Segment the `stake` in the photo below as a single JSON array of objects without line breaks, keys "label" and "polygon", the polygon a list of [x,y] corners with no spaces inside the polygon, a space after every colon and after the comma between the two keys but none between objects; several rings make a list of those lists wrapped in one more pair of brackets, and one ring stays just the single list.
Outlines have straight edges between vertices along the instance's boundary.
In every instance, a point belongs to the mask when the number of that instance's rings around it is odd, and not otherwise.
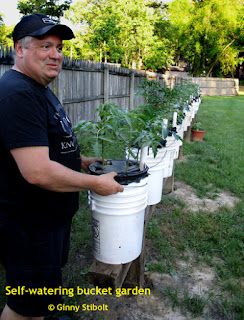
[{"label": "stake", "polygon": [[168,119],[163,118],[165,119],[163,119],[162,128],[162,137],[165,138],[165,134],[164,133],[166,132],[168,125]]},{"label": "stake", "polygon": [[173,128],[176,127],[177,123],[177,112],[173,112],[173,123],[172,124]]},{"label": "stake", "polygon": [[147,151],[148,147],[142,147],[140,153],[141,151],[140,158],[140,171],[143,171],[145,164],[145,159],[147,155]]}]

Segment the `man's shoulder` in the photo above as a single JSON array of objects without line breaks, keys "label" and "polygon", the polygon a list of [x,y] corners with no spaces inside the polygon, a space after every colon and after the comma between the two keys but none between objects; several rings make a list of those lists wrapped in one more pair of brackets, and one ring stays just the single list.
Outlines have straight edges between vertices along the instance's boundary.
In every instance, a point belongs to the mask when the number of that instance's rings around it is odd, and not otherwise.
[{"label": "man's shoulder", "polygon": [[4,73],[4,74],[0,79],[0,87],[1,97],[11,92],[12,93],[16,91],[20,91],[26,88],[27,90],[28,88],[28,84],[23,77],[16,72],[15,72],[12,70],[8,70],[8,71]]},{"label": "man's shoulder", "polygon": [[19,98],[20,100],[21,96],[28,95],[34,95],[38,94],[38,90],[34,87],[30,79],[29,79],[19,72],[15,71],[11,69],[4,74],[0,80],[0,100],[3,100],[12,96],[13,100],[15,96]]}]

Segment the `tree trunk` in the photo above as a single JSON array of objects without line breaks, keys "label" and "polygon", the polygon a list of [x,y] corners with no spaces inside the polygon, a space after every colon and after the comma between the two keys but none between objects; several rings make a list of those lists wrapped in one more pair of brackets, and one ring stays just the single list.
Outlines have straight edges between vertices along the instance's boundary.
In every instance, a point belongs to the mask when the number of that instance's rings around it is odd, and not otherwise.
[{"label": "tree trunk", "polygon": [[232,44],[235,40],[234,38],[230,43],[226,45],[219,55],[214,62],[210,68],[206,76],[207,77],[209,77],[215,65],[216,65],[224,51],[230,46],[232,45]]},{"label": "tree trunk", "polygon": [[102,63],[102,48],[100,46],[100,63]]},{"label": "tree trunk", "polygon": [[103,44],[104,48],[104,62],[107,63],[107,58],[106,45],[106,41],[104,41],[104,46]]}]

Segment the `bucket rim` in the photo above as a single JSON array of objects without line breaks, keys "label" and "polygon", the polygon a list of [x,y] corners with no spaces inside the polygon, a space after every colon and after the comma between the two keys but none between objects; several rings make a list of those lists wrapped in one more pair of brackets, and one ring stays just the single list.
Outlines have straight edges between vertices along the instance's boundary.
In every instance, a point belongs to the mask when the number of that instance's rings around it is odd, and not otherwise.
[{"label": "bucket rim", "polygon": [[[148,166],[144,164],[143,170],[140,170],[140,166],[138,161],[132,160],[118,160],[108,159],[110,160],[106,160],[106,163],[102,163],[102,161],[96,161],[89,165],[89,169],[88,172],[92,175],[97,175],[97,176],[114,171],[115,172],[117,172],[117,174],[114,178],[116,181],[122,185],[127,185],[134,182],[139,182],[144,178],[148,176],[148,170],[149,170]],[[126,173],[126,168],[127,168],[126,164],[128,164],[128,168]]]}]

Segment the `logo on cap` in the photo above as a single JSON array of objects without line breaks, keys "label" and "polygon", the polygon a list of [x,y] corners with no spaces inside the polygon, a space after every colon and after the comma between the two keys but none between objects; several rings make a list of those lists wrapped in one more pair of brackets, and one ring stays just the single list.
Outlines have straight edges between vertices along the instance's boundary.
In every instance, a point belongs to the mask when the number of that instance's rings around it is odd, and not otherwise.
[{"label": "logo on cap", "polygon": [[45,17],[46,18],[42,18],[43,23],[46,23],[51,24],[49,23],[55,24],[55,23],[51,18]]}]

